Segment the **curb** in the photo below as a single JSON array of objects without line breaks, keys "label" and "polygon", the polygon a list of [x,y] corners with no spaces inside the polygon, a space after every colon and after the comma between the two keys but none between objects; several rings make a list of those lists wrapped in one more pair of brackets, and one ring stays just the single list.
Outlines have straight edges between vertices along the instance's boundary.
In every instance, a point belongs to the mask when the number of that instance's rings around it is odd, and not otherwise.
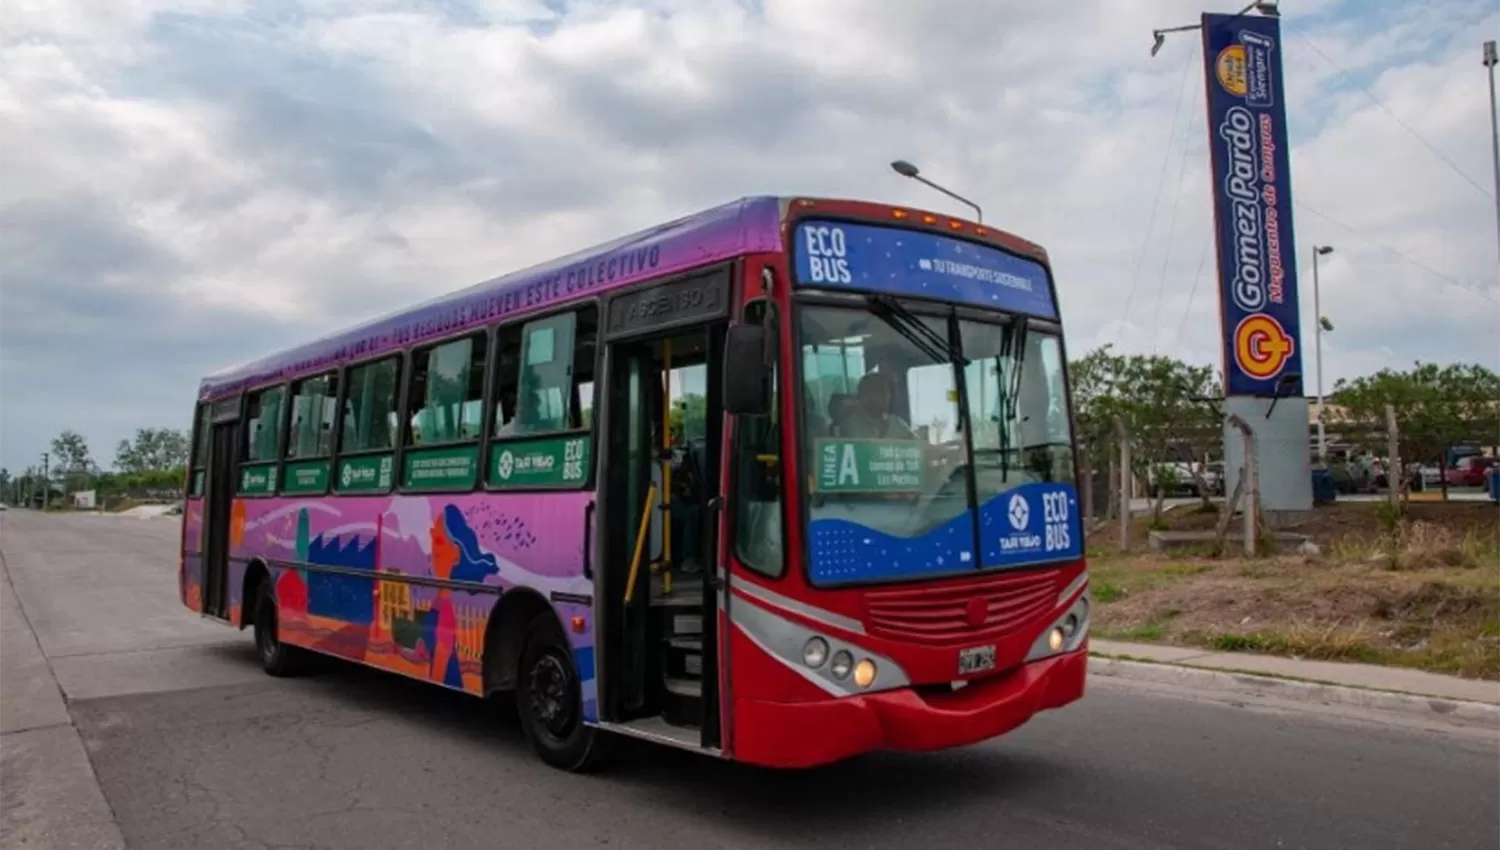
[{"label": "curb", "polygon": [[1480,725],[1492,728],[1500,727],[1500,705],[1346,686],[1168,663],[1146,662],[1104,655],[1090,655],[1088,672],[1092,675],[1160,683],[1221,692],[1273,697],[1304,702],[1353,707],[1416,716],[1462,725]]}]

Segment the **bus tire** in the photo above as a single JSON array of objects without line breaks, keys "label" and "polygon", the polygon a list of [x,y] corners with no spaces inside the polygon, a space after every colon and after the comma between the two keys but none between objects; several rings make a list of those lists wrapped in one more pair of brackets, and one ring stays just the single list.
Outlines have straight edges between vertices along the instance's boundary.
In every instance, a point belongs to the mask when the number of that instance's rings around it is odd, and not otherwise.
[{"label": "bus tire", "polygon": [[306,652],[300,648],[283,643],[279,638],[279,615],[270,581],[258,582],[254,611],[254,640],[264,671],[271,676],[286,677],[297,675],[305,668]]},{"label": "bus tire", "polygon": [[528,624],[515,689],[517,712],[523,732],[537,755],[550,766],[573,772],[588,772],[603,762],[603,733],[584,722],[581,687],[571,650],[554,616],[549,611],[535,616]]}]

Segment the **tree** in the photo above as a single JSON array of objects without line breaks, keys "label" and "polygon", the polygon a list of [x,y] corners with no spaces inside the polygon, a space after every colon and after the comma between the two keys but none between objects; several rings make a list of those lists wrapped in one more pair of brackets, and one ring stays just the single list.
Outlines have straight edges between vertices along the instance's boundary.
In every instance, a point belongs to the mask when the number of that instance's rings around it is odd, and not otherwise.
[{"label": "tree", "polygon": [[131,475],[179,469],[186,466],[188,453],[188,438],[182,430],[167,428],[142,428],[137,430],[134,441],[121,440],[116,447],[115,468],[121,472]]},{"label": "tree", "polygon": [[70,429],[62,432],[51,441],[51,448],[55,469],[61,478],[65,490],[74,489],[74,485],[86,480],[94,465],[85,437]]},{"label": "tree", "polygon": [[1221,442],[1221,389],[1212,366],[1197,366],[1160,355],[1116,355],[1108,345],[1094,350],[1070,365],[1078,437],[1085,442],[1094,461],[1107,461],[1116,443],[1116,421],[1123,421],[1131,443],[1132,472],[1158,481],[1152,517],[1159,521],[1165,495],[1171,483],[1171,468],[1163,465],[1174,456],[1188,455],[1192,460],[1192,474],[1205,501],[1210,495],[1198,467]]},{"label": "tree", "polygon": [[1452,364],[1445,366],[1417,361],[1410,371],[1383,370],[1354,380],[1341,379],[1334,385],[1334,399],[1345,408],[1350,419],[1367,426],[1371,431],[1384,432],[1387,404],[1395,407],[1398,424],[1398,446],[1403,460],[1444,464],[1447,447],[1466,442],[1492,442],[1500,419],[1500,375],[1479,364]]}]

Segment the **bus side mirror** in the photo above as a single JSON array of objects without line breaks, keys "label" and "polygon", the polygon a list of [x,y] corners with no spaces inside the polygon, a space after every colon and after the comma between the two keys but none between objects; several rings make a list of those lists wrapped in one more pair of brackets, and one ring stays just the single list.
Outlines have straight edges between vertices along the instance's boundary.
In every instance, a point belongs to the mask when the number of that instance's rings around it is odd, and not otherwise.
[{"label": "bus side mirror", "polygon": [[724,408],[727,413],[739,416],[767,415],[770,411],[770,371],[766,365],[766,352],[767,336],[765,326],[757,324],[737,324],[729,327],[726,334],[723,367]]}]

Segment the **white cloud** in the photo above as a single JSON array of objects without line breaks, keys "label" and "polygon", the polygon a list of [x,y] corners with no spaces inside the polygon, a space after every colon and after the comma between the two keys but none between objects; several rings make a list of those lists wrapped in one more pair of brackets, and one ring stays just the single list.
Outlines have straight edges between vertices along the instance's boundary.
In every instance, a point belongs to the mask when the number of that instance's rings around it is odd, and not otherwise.
[{"label": "white cloud", "polygon": [[[140,2],[9,4],[0,33],[1,204],[0,460],[21,467],[61,427],[83,429],[100,457],[135,425],[186,424],[196,376],[336,327],[746,193],[829,194],[948,209],[949,201],[886,169],[900,157],[983,203],[988,221],[1046,246],[1053,257],[1074,353],[1101,342],[1215,362],[1219,352],[1213,254],[1199,264],[1212,233],[1196,35],[1175,35],[1157,59],[1148,58],[1151,27],[1195,22],[1200,5],[1183,0],[1000,3],[764,0],[491,0],[438,4],[401,0],[261,4]],[[1325,338],[1326,380],[1418,359],[1500,362],[1497,323],[1497,273],[1492,203],[1396,122],[1393,112],[1487,188],[1488,116],[1478,43],[1500,23],[1489,0],[1446,0],[1372,8],[1360,2],[1284,3],[1299,248],[1307,349],[1312,347],[1310,246],[1336,245],[1321,269],[1324,308],[1338,328]]]}]

